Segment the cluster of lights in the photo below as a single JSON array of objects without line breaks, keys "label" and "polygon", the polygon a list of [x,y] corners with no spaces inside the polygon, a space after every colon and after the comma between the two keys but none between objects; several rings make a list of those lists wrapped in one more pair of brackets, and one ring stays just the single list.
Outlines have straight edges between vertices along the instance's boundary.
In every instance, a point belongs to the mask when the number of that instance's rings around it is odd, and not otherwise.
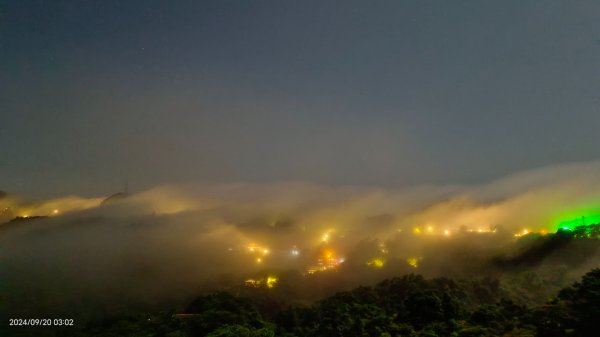
[{"label": "cluster of lights", "polygon": [[527,235],[531,233],[532,232],[528,229],[524,229],[523,231],[518,233],[514,234],[515,237],[519,237]]},{"label": "cluster of lights", "polygon": [[[443,229],[439,229],[433,226],[420,227],[418,226],[413,228],[412,229],[412,233],[417,236],[424,235],[442,235],[446,237],[450,237],[452,235],[453,231],[447,228]],[[496,228],[484,228],[480,227],[476,229],[466,229],[465,231],[469,233],[478,233],[482,234],[487,233],[496,233]],[[398,232],[402,232],[401,228]]]},{"label": "cluster of lights", "polygon": [[244,281],[244,285],[249,287],[260,288],[260,287],[273,288],[277,285],[278,279],[277,277],[273,276],[265,276],[267,277],[257,279],[253,278],[248,279]]},{"label": "cluster of lights", "polygon": [[246,246],[246,248],[247,252],[254,255],[255,257],[255,261],[257,264],[261,264],[266,256],[270,254],[270,250],[266,247],[261,246],[254,244],[250,244]]},{"label": "cluster of lights", "polygon": [[[21,213],[20,217],[23,218],[29,218],[33,216],[39,216],[35,214],[33,215],[31,215],[28,211],[24,211],[26,212]],[[59,215],[60,212],[59,209],[54,209],[49,213],[51,214],[46,214],[42,216],[48,216],[52,215],[54,216]],[[7,212],[11,209],[8,208],[4,208],[3,212]]]},{"label": "cluster of lights", "polygon": [[290,254],[294,257],[296,257],[300,255],[300,251],[295,247],[294,246],[290,252]]},{"label": "cluster of lights", "polygon": [[432,235],[439,235],[439,234],[443,235],[447,237],[451,235],[451,231],[448,229],[446,229],[439,231],[433,226],[428,226],[423,228],[419,227],[414,227],[412,231],[413,234],[419,236],[423,234]]},{"label": "cluster of lights", "polygon": [[546,229],[542,229],[538,232],[535,232],[529,229],[523,229],[523,230],[519,232],[514,234],[514,237],[522,237],[531,234],[535,233],[543,235],[547,235],[548,234],[548,230]]},{"label": "cluster of lights", "polygon": [[[336,269],[344,262],[344,258],[338,258],[334,249],[330,248],[325,248],[320,252],[316,265],[308,268],[307,274],[311,274]],[[278,282],[278,278],[274,276],[264,276],[266,277],[256,279],[252,278],[245,280],[245,285],[249,287],[262,288],[275,288]],[[442,235],[448,238],[452,233],[449,229],[437,230],[431,225],[426,227],[414,227],[412,231],[413,235],[420,235],[424,234],[431,235]],[[268,248],[253,244],[245,246],[248,252],[254,254],[256,263],[261,264],[263,260],[270,252]],[[372,258],[366,262],[367,266],[377,269],[383,268],[386,264],[386,259],[380,255]],[[406,263],[413,268],[418,268],[423,257],[412,256],[405,259]],[[321,244],[330,243],[332,229],[322,234],[320,238]],[[466,230],[466,232],[473,233],[495,233],[496,229],[490,229],[478,228],[474,230]],[[383,255],[390,253],[385,244],[381,241],[378,245],[379,253]],[[520,237],[528,235],[534,232],[526,228],[513,235],[516,237]],[[300,255],[300,250],[294,245],[289,252],[291,256],[296,257]],[[548,234],[548,230],[543,229],[536,233],[543,235]],[[570,226],[562,226],[562,230],[570,230]],[[54,210],[52,214],[57,214],[59,210]]]},{"label": "cluster of lights", "polygon": [[[257,264],[263,263],[265,257],[272,253],[270,249],[264,246],[261,246],[253,243],[245,246],[244,250],[249,254],[253,255]],[[295,245],[290,249],[289,254],[293,257],[298,257],[300,254],[300,249]],[[233,251],[234,249],[230,247],[228,250]]]},{"label": "cluster of lights", "polygon": [[[375,257],[368,261],[367,261],[366,265],[373,268],[379,269],[384,267],[386,263],[385,259],[381,257]],[[419,263],[422,259],[422,257],[409,257],[405,260],[407,264],[414,268],[418,268],[419,264]]]},{"label": "cluster of lights", "polygon": [[321,272],[324,271],[337,269],[345,260],[344,258],[337,258],[334,249],[324,249],[321,253],[317,261],[317,265],[310,267],[307,271],[308,274],[313,274],[317,272]]},{"label": "cluster of lights", "polygon": [[370,260],[367,262],[367,266],[369,266],[375,268],[383,268],[385,264],[385,260],[382,258],[381,258],[377,257],[379,258],[374,258]]},{"label": "cluster of lights", "polygon": [[270,253],[270,251],[268,248],[259,246],[255,244],[250,244],[246,246],[248,252],[253,253],[258,253],[264,255],[266,255]]},{"label": "cluster of lights", "polygon": [[496,233],[496,229],[488,229],[482,228],[480,227],[475,230],[473,229],[468,229],[467,232],[472,233]]},{"label": "cluster of lights", "polygon": [[[378,268],[383,268],[386,262],[385,258],[380,256],[376,256],[366,262],[366,265],[370,267],[380,269]],[[378,249],[381,254],[385,255],[389,253],[389,251],[386,246],[384,242],[379,242],[378,245]]]},{"label": "cluster of lights", "polygon": [[256,253],[260,254],[265,255],[269,254],[270,250],[266,247],[262,247],[252,243],[248,245],[247,244],[246,249],[251,253]]},{"label": "cluster of lights", "polygon": [[418,257],[410,257],[406,259],[406,261],[410,266],[414,268],[418,268],[419,262],[422,258]]},{"label": "cluster of lights", "polygon": [[[307,274],[314,274],[314,273],[337,269],[345,261],[344,258],[338,258],[334,249],[330,248],[326,248],[322,250],[317,259],[317,263],[307,269]],[[424,227],[414,227],[411,232],[415,235],[441,235],[449,238],[453,233],[450,229],[438,229],[433,226],[426,226]],[[386,265],[386,260],[383,256],[389,252],[385,244],[381,241],[378,245],[379,254],[366,262],[366,265],[373,268],[382,268]],[[272,252],[268,248],[254,244],[246,245],[247,251],[253,255],[257,264],[263,263],[265,257]],[[249,279],[245,281],[246,285],[256,287],[263,287],[272,288],[278,282],[276,277],[269,276],[261,279]],[[537,233],[544,235],[548,234],[548,230],[542,228],[539,233],[526,228],[513,235],[516,237],[520,237],[528,235],[532,233]],[[319,237],[319,241],[323,244],[330,243],[332,236],[333,229],[329,229]],[[410,266],[414,268],[418,268],[422,257],[407,257],[405,261]],[[496,228],[491,228],[487,229],[483,228],[467,229],[466,232],[471,233],[496,233]],[[293,257],[298,257],[301,251],[294,245],[288,252]],[[562,230],[570,230],[569,226],[562,226]],[[59,210],[54,210],[52,214],[57,214]]]},{"label": "cluster of lights", "polygon": [[[414,235],[422,235],[423,233],[428,234],[436,234],[438,233],[434,227],[428,225],[424,230],[420,227],[414,227],[412,231]],[[490,233],[495,233],[498,231],[495,229],[487,228],[478,228],[476,229],[467,229],[466,232],[469,233],[477,233],[481,234]],[[529,229],[524,229],[513,235],[516,237],[521,237],[530,234],[534,232]],[[439,233],[443,234],[441,235],[448,237],[452,235],[452,231],[448,229],[445,229]],[[548,234],[548,230],[542,228],[538,233],[542,235]],[[566,226],[561,229],[566,230],[571,230]]]}]

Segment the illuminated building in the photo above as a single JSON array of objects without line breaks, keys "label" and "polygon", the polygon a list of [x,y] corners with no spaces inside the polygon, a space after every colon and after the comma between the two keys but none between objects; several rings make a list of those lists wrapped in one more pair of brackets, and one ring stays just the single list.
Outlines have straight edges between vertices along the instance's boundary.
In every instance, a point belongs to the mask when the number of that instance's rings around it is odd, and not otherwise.
[{"label": "illuminated building", "polygon": [[336,258],[336,252],[332,249],[324,249],[319,256],[317,260],[317,265],[309,267],[307,271],[308,274],[313,274],[316,272],[336,269],[339,265],[345,261],[343,258]]}]

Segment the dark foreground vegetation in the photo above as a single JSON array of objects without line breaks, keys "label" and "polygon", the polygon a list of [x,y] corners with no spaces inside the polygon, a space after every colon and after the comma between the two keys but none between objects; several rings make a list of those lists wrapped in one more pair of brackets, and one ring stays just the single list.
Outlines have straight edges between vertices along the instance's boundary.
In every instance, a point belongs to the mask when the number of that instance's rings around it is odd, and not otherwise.
[{"label": "dark foreground vegetation", "polygon": [[[544,305],[528,307],[503,298],[495,301],[499,283],[485,277],[477,282],[458,282],[445,278],[424,279],[421,275],[409,275],[385,280],[372,287],[360,287],[333,295],[307,307],[286,306],[276,302],[270,302],[268,296],[249,298],[235,296],[224,291],[196,298],[180,313],[170,312],[121,314],[92,321],[82,328],[36,329],[35,336],[158,336],[173,337],[196,336],[237,336],[399,336],[596,336],[600,327],[600,269],[593,269],[571,286],[563,289]],[[21,334],[26,332],[15,327],[12,332]]]}]

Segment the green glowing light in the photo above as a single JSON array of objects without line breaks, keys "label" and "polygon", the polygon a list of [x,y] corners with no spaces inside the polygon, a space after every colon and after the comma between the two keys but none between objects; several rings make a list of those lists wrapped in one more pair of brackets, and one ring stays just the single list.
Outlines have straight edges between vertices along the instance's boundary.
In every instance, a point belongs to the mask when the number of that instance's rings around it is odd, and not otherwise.
[{"label": "green glowing light", "polygon": [[587,226],[592,224],[596,224],[600,223],[600,214],[596,213],[588,213],[576,218],[573,218],[559,222],[558,227],[564,230],[570,230],[579,226]]}]

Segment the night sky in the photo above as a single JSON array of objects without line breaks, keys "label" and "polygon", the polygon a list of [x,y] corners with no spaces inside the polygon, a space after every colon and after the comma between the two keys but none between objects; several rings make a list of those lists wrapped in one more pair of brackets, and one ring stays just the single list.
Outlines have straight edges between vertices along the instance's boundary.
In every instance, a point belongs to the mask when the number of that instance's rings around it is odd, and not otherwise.
[{"label": "night sky", "polygon": [[520,171],[550,165],[600,159],[600,1],[280,1],[50,1],[0,0],[0,189],[29,195],[106,194],[120,190],[126,180],[133,191],[169,182],[305,181],[323,184],[398,186],[422,184],[476,184]]}]

